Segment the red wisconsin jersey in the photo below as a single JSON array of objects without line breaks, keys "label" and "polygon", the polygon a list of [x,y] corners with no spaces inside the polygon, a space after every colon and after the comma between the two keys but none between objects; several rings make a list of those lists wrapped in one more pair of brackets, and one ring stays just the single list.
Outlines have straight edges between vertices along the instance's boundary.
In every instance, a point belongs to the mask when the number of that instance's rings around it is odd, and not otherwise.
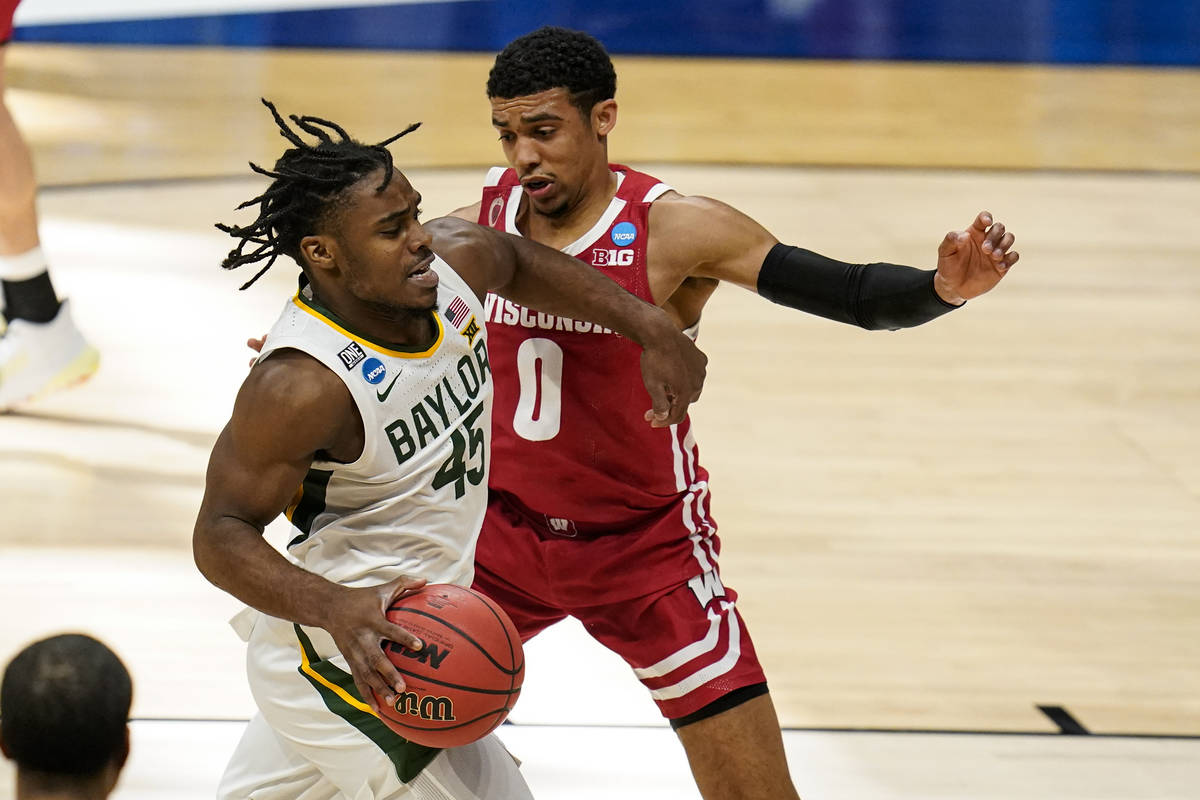
[{"label": "red wisconsin jersey", "polygon": [[[669,428],[651,428],[642,416],[652,403],[640,377],[640,345],[593,324],[536,312],[490,294],[485,309],[494,386],[492,489],[506,493],[535,518],[544,518],[549,529],[566,537],[640,529],[682,512],[680,533],[705,542],[715,529],[708,516],[708,474],[699,464],[690,419]],[[610,165],[620,180],[614,199],[592,229],[562,251],[582,260],[640,298],[653,303],[647,276],[648,217],[651,203],[672,188],[654,178],[620,165]],[[523,192],[514,170],[491,169],[483,193],[479,223],[517,235],[516,220]]]}]

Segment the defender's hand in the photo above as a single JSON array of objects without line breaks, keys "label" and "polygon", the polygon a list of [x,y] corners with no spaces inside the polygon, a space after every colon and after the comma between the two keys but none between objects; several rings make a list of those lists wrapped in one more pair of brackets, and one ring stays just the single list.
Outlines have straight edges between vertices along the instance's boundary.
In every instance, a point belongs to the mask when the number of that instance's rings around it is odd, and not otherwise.
[{"label": "defender's hand", "polygon": [[943,300],[954,305],[983,294],[995,287],[1019,258],[1019,254],[1011,249],[1016,237],[1007,231],[1002,223],[994,222],[991,213],[984,211],[979,213],[969,230],[948,232],[938,248],[938,263],[934,283],[936,290]]},{"label": "defender's hand", "polygon": [[[267,338],[267,334],[265,334],[260,338],[249,338],[246,343],[248,347],[257,353],[261,353]],[[249,362],[249,366],[252,367],[257,359],[257,357],[252,357]]]},{"label": "defender's hand", "polygon": [[418,652],[424,645],[414,634],[387,620],[386,612],[396,598],[424,586],[425,578],[403,576],[380,586],[346,589],[339,595],[321,627],[330,633],[339,651],[346,659],[360,696],[378,713],[379,709],[376,696],[393,705],[397,693],[405,691],[404,680],[383,650],[384,641],[392,641]]},{"label": "defender's hand", "polygon": [[652,408],[646,411],[644,417],[654,427],[667,427],[680,422],[685,418],[689,405],[700,397],[706,373],[707,356],[684,334],[671,326],[671,331],[644,348],[641,357],[641,365],[643,380],[652,400]]}]

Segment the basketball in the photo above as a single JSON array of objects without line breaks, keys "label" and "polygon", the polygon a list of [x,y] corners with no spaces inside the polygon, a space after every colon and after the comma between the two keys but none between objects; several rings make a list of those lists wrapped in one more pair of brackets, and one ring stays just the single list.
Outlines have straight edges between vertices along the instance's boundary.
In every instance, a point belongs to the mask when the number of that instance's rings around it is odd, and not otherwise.
[{"label": "basketball", "polygon": [[404,678],[406,688],[390,706],[377,697],[383,722],[400,736],[419,744],[441,748],[465,745],[484,737],[504,721],[520,695],[524,671],[524,658],[520,638],[511,620],[495,602],[472,589],[450,584],[432,584],[398,599],[387,611],[389,620],[418,636],[425,646],[417,653],[391,641],[385,644],[385,652]]}]

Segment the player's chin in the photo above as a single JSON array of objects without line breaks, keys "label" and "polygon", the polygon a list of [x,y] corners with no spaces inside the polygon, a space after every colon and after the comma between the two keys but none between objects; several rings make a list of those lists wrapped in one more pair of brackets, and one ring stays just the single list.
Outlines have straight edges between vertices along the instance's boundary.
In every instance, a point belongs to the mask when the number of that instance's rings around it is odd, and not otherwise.
[{"label": "player's chin", "polygon": [[547,217],[558,217],[564,215],[569,209],[569,204],[567,200],[559,196],[557,192],[543,198],[539,198],[534,201],[534,209],[541,215]]},{"label": "player's chin", "polygon": [[394,316],[419,315],[436,311],[438,304],[437,288],[415,292],[411,291],[394,294],[385,298],[378,298],[370,304],[382,313]]},{"label": "player's chin", "polygon": [[423,311],[435,311],[438,307],[438,294],[436,288],[428,292],[426,296],[422,298],[423,305],[422,308]]},{"label": "player's chin", "polygon": [[438,295],[437,286],[417,288],[409,286],[397,305],[409,311],[418,312],[432,311],[437,308]]}]

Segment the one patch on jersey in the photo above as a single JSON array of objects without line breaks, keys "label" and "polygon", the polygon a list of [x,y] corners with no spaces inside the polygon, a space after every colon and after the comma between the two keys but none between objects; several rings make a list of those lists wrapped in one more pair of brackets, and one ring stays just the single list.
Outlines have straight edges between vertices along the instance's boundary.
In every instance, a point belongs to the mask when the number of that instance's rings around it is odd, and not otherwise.
[{"label": "one patch on jersey", "polygon": [[494,227],[499,219],[504,207],[504,197],[496,197],[492,202],[489,208],[488,215],[488,227]]},{"label": "one patch on jersey", "polygon": [[620,247],[626,247],[631,245],[636,241],[638,232],[636,226],[631,222],[626,221],[617,224],[612,229],[610,235],[613,243]]},{"label": "one patch on jersey", "polygon": [[377,385],[381,383],[386,376],[387,372],[386,368],[382,362],[376,358],[369,358],[362,365],[362,373],[365,380],[372,385]]},{"label": "one patch on jersey", "polygon": [[461,297],[456,296],[452,302],[447,306],[445,314],[446,317],[451,323],[457,330],[470,314],[470,310],[466,302]]},{"label": "one patch on jersey", "polygon": [[475,338],[480,332],[480,328],[475,317],[473,315],[461,332],[464,337],[468,339],[469,344],[474,345]]},{"label": "one patch on jersey", "polygon": [[345,366],[347,370],[351,369],[366,358],[366,354],[357,342],[351,342],[348,346],[338,353],[339,358]]}]

